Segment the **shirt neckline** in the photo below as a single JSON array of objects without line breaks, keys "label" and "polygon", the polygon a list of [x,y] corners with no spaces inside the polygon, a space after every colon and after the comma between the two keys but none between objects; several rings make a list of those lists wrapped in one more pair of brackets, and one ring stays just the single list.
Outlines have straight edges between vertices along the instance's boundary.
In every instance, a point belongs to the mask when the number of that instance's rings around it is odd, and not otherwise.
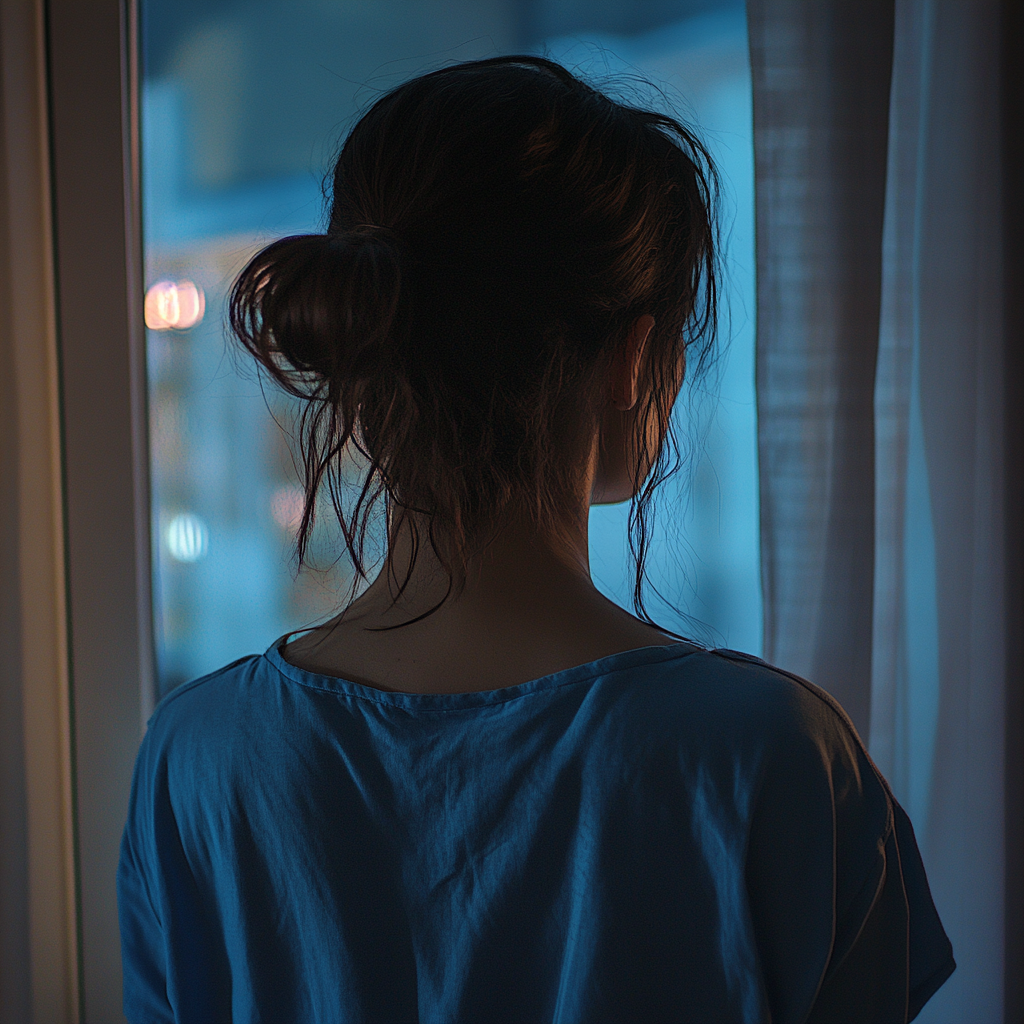
[{"label": "shirt neckline", "polygon": [[291,681],[308,688],[346,695],[379,704],[413,710],[456,710],[504,704],[535,694],[589,681],[597,677],[647,664],[654,664],[686,657],[704,650],[691,642],[647,646],[616,653],[512,686],[489,690],[439,694],[384,690],[338,677],[311,672],[286,661],[279,650],[292,634],[286,634],[274,641],[263,656],[278,673]]}]

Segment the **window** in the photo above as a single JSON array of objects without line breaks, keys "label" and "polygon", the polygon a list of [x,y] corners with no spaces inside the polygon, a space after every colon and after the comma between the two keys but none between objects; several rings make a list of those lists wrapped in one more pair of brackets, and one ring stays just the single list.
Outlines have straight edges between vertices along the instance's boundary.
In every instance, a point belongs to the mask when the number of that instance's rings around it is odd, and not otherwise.
[{"label": "window", "polygon": [[[626,88],[636,72],[664,88],[668,103],[703,129],[723,172],[727,278],[720,361],[705,390],[679,402],[681,434],[696,443],[687,471],[667,486],[649,566],[653,586],[687,613],[682,617],[652,601],[652,614],[666,626],[716,645],[761,652],[753,359],[753,179],[750,86],[744,9],[742,3],[632,2],[580,5],[549,2],[430,2],[193,4],[178,0],[146,0],[141,4],[143,55],[141,118],[151,469],[155,636],[160,694],[331,614],[343,600],[350,580],[325,527],[314,552],[319,568],[296,574],[291,551],[302,498],[284,431],[295,409],[259,379],[225,339],[224,302],[232,277],[259,246],[280,235],[321,229],[323,208],[321,182],[347,126],[379,92],[432,66],[504,52],[539,52]],[[626,507],[596,509],[592,515],[592,567],[596,583],[629,608],[632,590],[626,547]]]}]

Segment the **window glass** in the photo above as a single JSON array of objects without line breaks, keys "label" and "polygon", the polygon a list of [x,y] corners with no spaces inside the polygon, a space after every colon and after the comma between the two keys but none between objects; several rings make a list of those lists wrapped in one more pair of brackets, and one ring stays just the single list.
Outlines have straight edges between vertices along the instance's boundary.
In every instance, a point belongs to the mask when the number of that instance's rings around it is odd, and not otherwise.
[{"label": "window glass", "polygon": [[[721,358],[704,387],[678,403],[682,436],[692,439],[688,469],[665,488],[648,572],[654,587],[682,612],[653,600],[651,610],[662,625],[711,643],[759,653],[761,644],[753,351],[753,179],[750,83],[743,2],[702,0],[350,0],[141,0],[143,55],[142,146],[155,620],[161,693],[333,613],[349,593],[350,575],[326,522],[315,539],[313,569],[296,573],[292,543],[302,500],[286,432],[296,411],[258,377],[225,336],[225,298],[233,277],[257,248],[280,235],[323,228],[322,181],[348,125],[380,92],[430,67],[507,52],[545,53],[598,79],[628,89],[631,74],[651,79],[678,114],[702,128],[723,173],[727,239]],[[632,590],[626,543],[627,506],[592,511],[592,567],[596,583],[628,608]]]}]

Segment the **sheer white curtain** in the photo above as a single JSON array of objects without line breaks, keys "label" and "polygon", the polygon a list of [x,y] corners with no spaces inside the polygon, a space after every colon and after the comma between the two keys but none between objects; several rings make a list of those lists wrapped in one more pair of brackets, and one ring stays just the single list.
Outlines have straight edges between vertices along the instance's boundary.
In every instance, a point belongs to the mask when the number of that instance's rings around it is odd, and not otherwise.
[{"label": "sheer white curtain", "polygon": [[757,276],[757,377],[765,658],[824,686],[840,700],[860,730],[866,731],[870,705],[873,520],[873,393],[881,288],[880,261],[885,193],[885,157],[893,17],[891,0],[807,3],[803,0],[759,0],[748,4],[754,109]]},{"label": "sheer white curtain", "polygon": [[992,1024],[1004,1020],[1004,737],[1006,705],[1006,542],[1005,495],[1003,149],[1001,82],[1003,4],[995,0],[824,0],[815,3],[751,0],[749,6],[754,93],[758,250],[758,387],[766,657],[827,687],[843,702],[914,822],[940,914],[953,943],[959,969],[921,1014],[921,1021]]},{"label": "sheer white curtain", "polygon": [[1002,1020],[1004,835],[1003,830],[1004,602],[1002,194],[1000,151],[1000,4],[983,0],[897,0],[883,259],[883,296],[876,398],[876,513],[871,752],[914,819],[938,906],[956,951],[960,969],[922,1014],[922,1021]]}]

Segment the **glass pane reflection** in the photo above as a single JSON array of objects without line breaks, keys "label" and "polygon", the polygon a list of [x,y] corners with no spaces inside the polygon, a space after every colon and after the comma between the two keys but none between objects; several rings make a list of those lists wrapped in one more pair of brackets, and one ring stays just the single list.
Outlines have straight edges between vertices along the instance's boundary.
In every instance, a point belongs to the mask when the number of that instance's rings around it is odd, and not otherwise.
[{"label": "glass pane reflection", "polygon": [[[638,73],[662,85],[681,115],[703,127],[724,172],[729,220],[727,352],[720,365],[720,399],[679,403],[685,433],[707,433],[691,470],[665,494],[650,569],[655,586],[682,606],[690,618],[651,605],[663,625],[717,644],[761,651],[753,378],[753,181],[749,74],[743,2],[706,0],[607,0],[600,4],[558,0],[379,0],[327,4],[313,0],[143,0],[143,179],[152,473],[155,613],[160,691],[264,647],[277,636],[335,611],[351,583],[326,528],[316,539],[317,570],[295,574],[291,543],[302,504],[284,426],[295,415],[287,400],[261,383],[225,340],[223,303],[232,279],[251,253],[274,237],[322,227],[321,179],[350,121],[379,91],[438,64],[508,52],[544,52],[601,79]],[[592,513],[594,579],[611,596],[629,607],[631,588],[625,556],[625,508],[603,508]]]}]

